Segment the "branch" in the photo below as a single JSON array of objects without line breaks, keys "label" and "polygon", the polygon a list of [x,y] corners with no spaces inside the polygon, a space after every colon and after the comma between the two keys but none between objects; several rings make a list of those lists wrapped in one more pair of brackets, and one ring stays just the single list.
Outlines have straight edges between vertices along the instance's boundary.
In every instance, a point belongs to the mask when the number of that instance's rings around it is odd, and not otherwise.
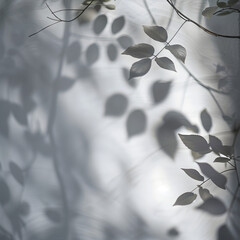
[{"label": "branch", "polygon": [[211,31],[208,29],[202,26],[188,17],[176,8],[172,1],[173,0],[166,0],[170,5],[182,19],[188,22],[190,22],[197,26],[201,29],[207,33],[216,37],[231,38],[236,39],[240,39],[240,38],[239,34],[238,36],[228,35],[221,34]]},{"label": "branch", "polygon": [[[91,0],[81,11],[79,8],[80,13],[78,15],[71,19],[67,20],[59,18],[56,14],[56,12],[62,11],[64,10],[52,11],[51,9],[47,3],[46,4],[47,7],[51,13],[56,19],[51,18],[47,17],[51,20],[55,21],[54,23],[50,24],[36,32],[28,36],[31,37],[50,27],[57,24],[62,22],[67,23],[71,22],[79,18],[91,5],[95,0]],[[70,11],[71,10],[75,11],[77,9],[66,9],[66,11]]]}]

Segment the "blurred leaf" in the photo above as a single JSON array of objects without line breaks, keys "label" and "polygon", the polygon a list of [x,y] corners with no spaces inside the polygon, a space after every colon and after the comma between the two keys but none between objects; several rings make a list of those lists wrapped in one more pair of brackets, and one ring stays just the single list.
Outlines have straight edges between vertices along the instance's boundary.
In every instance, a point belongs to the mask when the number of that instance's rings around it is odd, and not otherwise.
[{"label": "blurred leaf", "polygon": [[136,87],[137,83],[136,84],[136,79],[130,79],[129,81],[129,69],[125,68],[122,68],[122,70],[123,76],[128,85],[132,87]]},{"label": "blurred leaf", "polygon": [[165,49],[169,50],[176,58],[184,63],[185,63],[186,56],[187,54],[186,49],[182,46],[178,44],[174,45],[170,45],[165,47]]},{"label": "blurred leaf", "polygon": [[165,69],[173,71],[176,71],[174,63],[169,58],[165,57],[160,57],[162,58],[155,58],[156,63],[162,68]]},{"label": "blurred leaf", "polygon": [[204,128],[207,132],[209,132],[212,126],[212,120],[210,115],[206,109],[205,109],[201,112],[200,116],[202,124]]},{"label": "blurred leaf", "polygon": [[57,84],[57,90],[61,92],[64,92],[70,89],[71,88],[72,88],[76,81],[74,79],[64,76],[62,76],[56,84]]},{"label": "blurred leaf", "polygon": [[10,190],[6,182],[2,179],[0,179],[0,203],[3,205],[7,204],[10,200]]},{"label": "blurred leaf", "polygon": [[213,161],[216,162],[225,163],[230,161],[230,159],[228,158],[222,157],[218,157]]},{"label": "blurred leaf", "polygon": [[213,215],[221,215],[225,213],[226,212],[226,208],[222,201],[220,199],[213,197],[206,199],[203,204],[196,208],[199,209]]},{"label": "blurred leaf", "polygon": [[179,134],[179,136],[186,147],[187,147],[191,150],[195,152],[197,152],[201,154],[205,154],[211,152],[211,151],[207,142],[204,138],[198,135],[185,135]]},{"label": "blurred leaf", "polygon": [[191,154],[194,160],[196,160],[201,158],[205,155],[203,154],[201,154],[197,152],[191,151]]},{"label": "blurred leaf", "polygon": [[205,8],[202,12],[202,15],[209,18],[210,17],[212,17],[215,12],[218,8],[217,6],[211,6],[213,7],[209,7]]},{"label": "blurred leaf", "polygon": [[137,110],[132,111],[127,118],[127,120],[126,124],[128,137],[130,138],[136,135],[142,134],[146,129],[147,123],[147,118],[145,114],[142,110],[137,109]]},{"label": "blurred leaf", "polygon": [[26,126],[28,122],[27,119],[27,115],[26,113],[22,107],[22,106],[19,105],[14,103],[11,103],[11,111],[14,117],[18,123],[24,126]]},{"label": "blurred leaf", "polygon": [[99,59],[100,53],[99,47],[96,43],[92,43],[94,44],[89,45],[86,51],[86,58],[87,64],[91,66],[92,65]]},{"label": "blurred leaf", "polygon": [[236,240],[233,236],[227,225],[223,224],[225,225],[220,226],[218,230],[218,240],[234,240],[234,239]]},{"label": "blurred leaf", "polygon": [[168,37],[167,31],[162,27],[158,26],[143,26],[144,32],[151,38],[157,41],[162,42],[166,42]]},{"label": "blurred leaf", "polygon": [[115,61],[117,58],[118,54],[118,50],[115,44],[109,44],[107,47],[107,54],[110,61]]},{"label": "blurred leaf", "polygon": [[122,54],[127,55],[129,55],[136,58],[143,58],[150,57],[154,54],[154,50],[153,46],[148,44],[143,43],[139,43],[141,44],[134,45],[127,48]]},{"label": "blurred leaf", "polygon": [[30,214],[30,207],[29,203],[28,203],[24,201],[25,202],[21,202],[18,207],[18,213],[23,216],[26,216]]},{"label": "blurred leaf", "polygon": [[18,182],[22,185],[24,185],[24,176],[22,170],[16,163],[12,162],[9,163],[9,168],[11,173],[17,182]]},{"label": "blurred leaf", "polygon": [[116,8],[117,7],[113,4],[106,4],[103,6],[109,10],[115,10]]},{"label": "blurred leaf", "polygon": [[198,181],[204,181],[204,178],[197,170],[193,169],[186,169],[182,168],[183,171],[190,177]]},{"label": "blurred leaf", "polygon": [[179,235],[179,230],[178,232],[177,228],[174,227],[174,228],[169,229],[167,233],[170,237],[175,237]]},{"label": "blurred leaf", "polygon": [[97,16],[93,23],[93,30],[95,34],[99,35],[105,28],[107,24],[107,19],[106,15],[102,14],[102,15]]},{"label": "blurred leaf", "polygon": [[121,31],[123,28],[125,24],[125,20],[124,16],[121,16],[115,19],[114,20],[112,24],[111,29],[112,33],[115,34]]},{"label": "blurred leaf", "polygon": [[232,6],[239,2],[239,0],[229,0],[228,2],[228,6]]},{"label": "blurred leaf", "polygon": [[126,49],[132,45],[133,45],[133,41],[131,37],[127,35],[124,35],[119,37],[118,36],[117,41],[122,48],[125,49]]},{"label": "blurred leaf", "polygon": [[105,115],[108,116],[112,116],[116,117],[121,116],[125,113],[128,105],[128,101],[127,97],[121,94],[115,94],[111,96],[107,99],[107,100],[105,104]]},{"label": "blurred leaf", "polygon": [[136,77],[139,77],[144,75],[150,70],[152,61],[150,60],[152,59],[146,58],[144,59],[142,59],[134,63],[133,64],[131,67],[130,71],[130,75],[129,79]]},{"label": "blurred leaf", "polygon": [[203,174],[207,177],[211,179],[214,184],[223,189],[225,189],[226,188],[227,178],[222,174],[215,170],[212,166],[207,163],[197,163],[199,166]]},{"label": "blurred leaf", "polygon": [[226,77],[222,77],[224,78],[220,78],[218,82],[218,89],[225,89],[223,88],[227,86],[229,81],[228,80]]},{"label": "blurred leaf", "polygon": [[55,223],[57,223],[61,222],[61,215],[58,210],[51,208],[47,208],[46,210],[45,208],[45,213],[49,220],[50,220]]},{"label": "blurred leaf", "polygon": [[180,205],[188,205],[192,203],[197,197],[197,195],[191,192],[186,192],[179,196],[173,206]]},{"label": "blurred leaf", "polygon": [[77,41],[75,41],[71,43],[68,47],[66,53],[66,59],[68,63],[71,63],[77,61],[79,59],[81,52],[81,47],[79,42]]},{"label": "blurred leaf", "polygon": [[158,127],[156,131],[157,139],[158,143],[161,148],[170,158],[174,159],[177,149],[178,144],[177,142],[176,135],[174,130],[170,128],[164,123],[162,126]]},{"label": "blurred leaf", "polygon": [[208,199],[213,197],[213,196],[209,191],[208,189],[204,188],[203,189],[200,185],[199,190],[199,194],[203,201],[206,201]]},{"label": "blurred leaf", "polygon": [[171,87],[172,82],[171,81],[165,82],[158,81],[154,82],[151,88],[152,96],[154,104],[157,104],[163,102],[168,95]]}]

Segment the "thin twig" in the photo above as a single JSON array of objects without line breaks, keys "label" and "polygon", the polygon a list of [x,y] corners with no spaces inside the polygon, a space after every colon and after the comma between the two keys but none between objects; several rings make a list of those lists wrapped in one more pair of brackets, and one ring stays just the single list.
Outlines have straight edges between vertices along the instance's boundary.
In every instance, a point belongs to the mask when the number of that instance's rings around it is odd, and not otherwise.
[{"label": "thin twig", "polygon": [[216,37],[231,38],[240,39],[240,37],[238,34],[237,36],[231,35],[226,35],[217,33],[210,30],[202,26],[188,17],[175,7],[175,6],[172,1],[173,0],[166,0],[170,5],[182,19],[188,22],[190,22],[197,26],[201,29],[207,33]]},{"label": "thin twig", "polygon": [[147,2],[147,0],[143,0],[145,6],[147,11],[148,11],[150,17],[151,17],[153,24],[157,25],[157,23],[151,11]]}]

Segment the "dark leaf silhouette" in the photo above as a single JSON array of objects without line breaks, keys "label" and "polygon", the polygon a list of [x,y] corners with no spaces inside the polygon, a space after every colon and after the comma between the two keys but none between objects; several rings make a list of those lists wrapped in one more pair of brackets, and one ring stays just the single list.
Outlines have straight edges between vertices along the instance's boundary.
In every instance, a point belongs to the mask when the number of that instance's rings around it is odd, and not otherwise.
[{"label": "dark leaf silhouette", "polygon": [[197,195],[191,192],[186,192],[179,196],[173,206],[180,205],[188,205],[192,203],[197,197]]},{"label": "dark leaf silhouette", "polygon": [[210,135],[209,136],[209,144],[213,151],[214,152],[219,155],[219,152],[220,154],[223,150],[223,145],[221,141],[221,140],[214,136]]},{"label": "dark leaf silhouette", "polygon": [[236,240],[233,236],[227,225],[223,224],[225,225],[220,226],[218,230],[218,240],[234,240],[234,239]]},{"label": "dark leaf silhouette", "polygon": [[86,60],[89,65],[91,65],[95,63],[98,59],[100,55],[99,46],[95,43],[92,44],[87,48],[86,53]]},{"label": "dark leaf silhouette", "polygon": [[151,88],[152,95],[153,101],[155,104],[160,103],[165,100],[169,93],[171,86],[172,82],[171,81],[165,82],[157,81],[155,82],[154,82]]},{"label": "dark leaf silhouette", "polygon": [[137,110],[132,111],[129,115],[127,119],[126,125],[127,127],[127,133],[129,138],[134,136],[137,135],[141,134],[146,130],[147,120],[145,113],[141,110],[137,109]]},{"label": "dark leaf silhouette", "polygon": [[136,77],[139,77],[144,75],[150,70],[152,61],[150,60],[152,59],[146,58],[144,59],[142,59],[136,62],[131,66],[130,73],[130,77],[129,79]]},{"label": "dark leaf silhouette", "polygon": [[162,42],[166,42],[168,37],[167,31],[162,27],[158,26],[143,26],[144,32],[151,38],[157,41]]},{"label": "dark leaf silhouette", "polygon": [[129,69],[125,68],[122,68],[122,70],[123,76],[128,85],[132,87],[136,87],[137,83],[136,84],[136,79],[130,79],[129,81],[129,77],[130,73]]},{"label": "dark leaf silhouette", "polygon": [[199,190],[199,194],[203,201],[207,200],[209,198],[213,197],[213,196],[208,189],[204,188],[203,189],[200,185]]},{"label": "dark leaf silhouette", "polygon": [[230,159],[225,157],[217,157],[214,161],[214,162],[225,163],[230,161]]},{"label": "dark leaf silhouette", "polygon": [[118,54],[118,50],[115,44],[109,44],[107,47],[107,54],[110,61],[115,61],[117,58]]},{"label": "dark leaf silhouette", "polygon": [[71,43],[68,47],[66,53],[66,59],[68,63],[71,63],[77,61],[79,59],[81,52],[81,47],[79,42],[77,41],[75,41]]},{"label": "dark leaf silhouette", "polygon": [[180,137],[182,141],[185,145],[187,147],[191,150],[195,152],[197,152],[201,154],[205,154],[210,152],[209,146],[206,140],[202,137],[198,135],[185,135],[179,134]]},{"label": "dark leaf silhouette", "polygon": [[0,202],[3,206],[4,205],[10,200],[10,190],[6,182],[2,179],[0,179]]},{"label": "dark leaf silhouette", "polygon": [[165,57],[160,57],[162,58],[156,58],[155,60],[156,62],[161,68],[173,71],[176,71],[174,63],[169,58]]},{"label": "dark leaf silhouette", "polygon": [[205,109],[201,112],[200,116],[202,124],[204,128],[207,132],[209,132],[212,126],[212,120],[210,115],[206,109]]},{"label": "dark leaf silhouette", "polygon": [[141,44],[134,45],[127,48],[122,54],[127,55],[129,55],[136,58],[145,58],[150,57],[154,54],[154,50],[153,46],[148,44],[143,43],[139,43]]},{"label": "dark leaf silhouette", "polygon": [[200,181],[204,181],[204,178],[197,170],[193,169],[186,169],[182,168],[183,171],[190,177],[196,180]]},{"label": "dark leaf silhouette", "polygon": [[73,87],[73,86],[76,81],[74,79],[64,76],[62,76],[57,83],[57,87],[58,91],[63,92],[67,91],[68,90]]},{"label": "dark leaf silhouette", "polygon": [[110,116],[116,116],[114,117],[122,116],[126,111],[128,105],[128,101],[127,97],[121,94],[115,94],[111,96],[107,99],[105,106],[105,115]]},{"label": "dark leaf silhouette", "polygon": [[170,128],[164,123],[162,126],[158,127],[157,131],[156,129],[156,135],[158,143],[161,148],[169,157],[173,159],[175,156],[177,149],[178,144],[177,141],[176,135],[174,130]]},{"label": "dark leaf silhouette", "polygon": [[125,49],[131,46],[132,44],[133,46],[133,41],[131,37],[126,35],[124,35],[119,37],[118,36],[117,41],[122,48]]},{"label": "dark leaf silhouette", "polygon": [[53,208],[47,208],[46,210],[45,208],[45,213],[49,220],[50,220],[55,223],[57,223],[61,222],[61,215],[59,211]]},{"label": "dark leaf silhouette", "polygon": [[16,163],[12,162],[9,163],[9,168],[11,173],[17,182],[19,182],[22,186],[24,183],[24,176],[22,170]]},{"label": "dark leaf silhouette", "polygon": [[220,199],[213,197],[206,199],[203,204],[196,208],[199,209],[213,215],[221,215],[225,213],[226,212],[226,208],[224,204]]},{"label": "dark leaf silhouette", "polygon": [[172,45],[166,46],[166,49],[170,51],[176,58],[184,63],[185,63],[186,56],[187,54],[186,49],[182,46],[178,44],[174,45]]},{"label": "dark leaf silhouette", "polygon": [[203,174],[207,177],[211,179],[214,184],[223,189],[225,189],[226,188],[227,178],[222,174],[216,171],[212,166],[207,163],[197,163],[199,166]]},{"label": "dark leaf silhouette", "polygon": [[125,20],[124,16],[121,16],[115,19],[114,20],[112,24],[111,29],[112,33],[115,34],[121,31],[123,28],[125,24]]},{"label": "dark leaf silhouette", "polygon": [[24,126],[26,126],[28,122],[27,120],[27,116],[25,111],[20,105],[13,103],[11,103],[11,111],[14,117],[18,123]]},{"label": "dark leaf silhouette", "polygon": [[93,30],[95,34],[99,35],[105,28],[107,24],[107,19],[106,15],[100,15],[97,17],[96,18],[93,23]]}]

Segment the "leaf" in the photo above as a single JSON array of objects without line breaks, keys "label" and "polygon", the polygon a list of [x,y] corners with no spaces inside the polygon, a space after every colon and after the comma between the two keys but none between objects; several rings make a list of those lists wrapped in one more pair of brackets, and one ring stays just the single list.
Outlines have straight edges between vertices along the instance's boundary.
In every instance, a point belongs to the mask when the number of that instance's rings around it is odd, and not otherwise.
[{"label": "leaf", "polygon": [[93,23],[93,30],[95,34],[99,35],[105,28],[107,24],[107,19],[106,15],[102,14],[102,15],[97,16]]},{"label": "leaf", "polygon": [[53,222],[57,223],[61,222],[61,215],[58,210],[51,208],[47,208],[46,210],[45,208],[45,213],[49,220],[51,220]]},{"label": "leaf", "polygon": [[139,77],[144,75],[150,70],[152,61],[150,60],[152,59],[146,58],[144,59],[143,59],[134,63],[131,67],[130,71],[130,75],[129,79],[136,77]]},{"label": "leaf", "polygon": [[132,44],[133,46],[133,41],[131,37],[127,35],[124,35],[119,37],[118,36],[117,41],[122,48],[125,49],[131,46]]},{"label": "leaf", "polygon": [[68,47],[66,53],[66,60],[69,64],[70,63],[77,61],[79,59],[81,52],[81,47],[79,42],[77,41],[75,41],[71,43]]},{"label": "leaf", "polygon": [[113,4],[106,4],[103,6],[109,10],[115,10],[116,8],[117,7]]},{"label": "leaf", "polygon": [[168,128],[165,122],[163,125],[157,128],[156,133],[157,140],[160,147],[170,158],[174,159],[177,149],[178,144],[177,141],[176,135],[174,129]]},{"label": "leaf", "polygon": [[196,199],[197,195],[191,192],[186,192],[179,196],[173,206],[180,205],[188,205],[190,204]]},{"label": "leaf", "polygon": [[168,95],[169,94],[172,82],[171,81],[165,82],[158,81],[154,82],[151,88],[151,91],[154,104],[157,104],[163,102]]},{"label": "leaf", "polygon": [[182,168],[183,171],[190,177],[198,181],[204,181],[204,178],[197,170],[193,169],[184,169]]},{"label": "leaf", "polygon": [[219,8],[223,8],[227,7],[227,4],[225,2],[221,2],[217,1],[217,5]]},{"label": "leaf", "polygon": [[213,7],[209,7],[205,8],[202,12],[202,15],[209,18],[213,16],[215,12],[218,8],[217,6],[211,6]]},{"label": "leaf", "polygon": [[213,151],[214,152],[219,155],[219,153],[223,151],[223,145],[221,141],[221,140],[214,136],[210,135],[209,136],[209,144]]},{"label": "leaf", "polygon": [[128,100],[125,95],[119,94],[115,94],[111,96],[107,99],[107,100],[105,104],[105,115],[108,116],[112,116],[117,117],[122,116],[125,112],[127,108],[128,104]]},{"label": "leaf", "polygon": [[222,201],[220,199],[213,197],[206,199],[206,201],[198,207],[196,208],[198,209],[206,212],[213,215],[221,215],[225,213],[226,212],[226,208]]},{"label": "leaf", "polygon": [[218,157],[213,161],[216,162],[225,163],[230,161],[230,159],[228,158],[222,157]]},{"label": "leaf", "polygon": [[191,151],[191,154],[194,160],[196,160],[201,158],[205,155],[203,154],[201,154],[197,152]]},{"label": "leaf", "polygon": [[173,62],[169,58],[165,57],[160,57],[162,58],[155,58],[156,63],[162,68],[173,71],[177,72],[176,71],[175,66]]},{"label": "leaf", "polygon": [[86,60],[89,65],[93,65],[98,59],[100,54],[99,47],[96,43],[94,43],[90,45],[89,46],[86,51]]},{"label": "leaf", "polygon": [[153,46],[148,44],[143,43],[139,43],[141,44],[134,45],[127,48],[122,54],[125,55],[129,55],[136,58],[143,58],[150,57],[154,54],[154,50]]},{"label": "leaf", "polygon": [[205,108],[201,113],[200,116],[202,124],[204,128],[207,132],[209,132],[212,126],[212,121],[211,117]]},{"label": "leaf", "polygon": [[174,228],[169,229],[167,233],[170,237],[175,237],[179,235],[179,232],[177,228],[173,227]]},{"label": "leaf", "polygon": [[26,126],[28,122],[26,113],[24,109],[20,105],[13,103],[12,102],[10,106],[11,110],[11,111],[13,115],[17,122],[21,125]]},{"label": "leaf", "polygon": [[169,50],[175,57],[184,63],[185,63],[186,56],[187,54],[186,49],[182,46],[178,44],[174,45],[170,45],[165,47],[165,49]]},{"label": "leaf", "polygon": [[232,6],[236,4],[239,0],[229,0],[228,2],[228,6]]},{"label": "leaf", "polygon": [[223,224],[225,225],[220,226],[218,230],[218,240],[233,240],[235,239],[232,234],[227,225]]},{"label": "leaf", "polygon": [[137,84],[136,79],[133,79],[129,80],[129,71],[130,73],[129,69],[128,69],[124,67],[123,66],[122,71],[124,79],[128,85],[132,87],[136,87]]},{"label": "leaf", "polygon": [[0,202],[3,206],[4,205],[9,202],[10,198],[10,190],[6,182],[2,179],[0,179]]},{"label": "leaf", "polygon": [[115,19],[114,20],[112,24],[111,29],[112,33],[115,34],[121,31],[123,28],[125,24],[125,20],[124,16],[121,16]]},{"label": "leaf", "polygon": [[9,168],[11,173],[17,182],[18,182],[22,185],[24,185],[24,178],[22,170],[16,163],[12,162],[9,163]]},{"label": "leaf", "polygon": [[137,109],[137,110],[132,111],[129,115],[127,119],[126,126],[127,124],[127,133],[129,138],[133,136],[141,134],[146,130],[147,120],[145,113],[141,110]]},{"label": "leaf", "polygon": [[68,90],[72,87],[73,87],[73,86],[76,81],[74,79],[64,76],[62,76],[57,83],[57,87],[58,91],[63,92],[67,91]]},{"label": "leaf", "polygon": [[179,134],[179,136],[186,147],[187,147],[191,150],[195,152],[197,152],[201,154],[205,154],[211,152],[211,151],[207,142],[204,138],[198,135],[185,135]]},{"label": "leaf", "polygon": [[202,173],[207,177],[211,179],[214,184],[223,189],[225,189],[226,188],[227,178],[222,174],[215,170],[212,166],[207,163],[196,163],[198,164],[200,168]]},{"label": "leaf", "polygon": [[200,185],[199,190],[199,194],[203,201],[206,201],[208,199],[213,197],[213,196],[209,191],[208,189],[204,188],[203,189]]},{"label": "leaf", "polygon": [[144,32],[151,38],[157,41],[162,42],[166,42],[168,38],[168,36],[167,32],[163,27],[157,26],[143,26]]},{"label": "leaf", "polygon": [[107,54],[110,61],[114,61],[116,60],[118,55],[118,51],[116,45],[114,44],[109,44],[107,47]]}]

